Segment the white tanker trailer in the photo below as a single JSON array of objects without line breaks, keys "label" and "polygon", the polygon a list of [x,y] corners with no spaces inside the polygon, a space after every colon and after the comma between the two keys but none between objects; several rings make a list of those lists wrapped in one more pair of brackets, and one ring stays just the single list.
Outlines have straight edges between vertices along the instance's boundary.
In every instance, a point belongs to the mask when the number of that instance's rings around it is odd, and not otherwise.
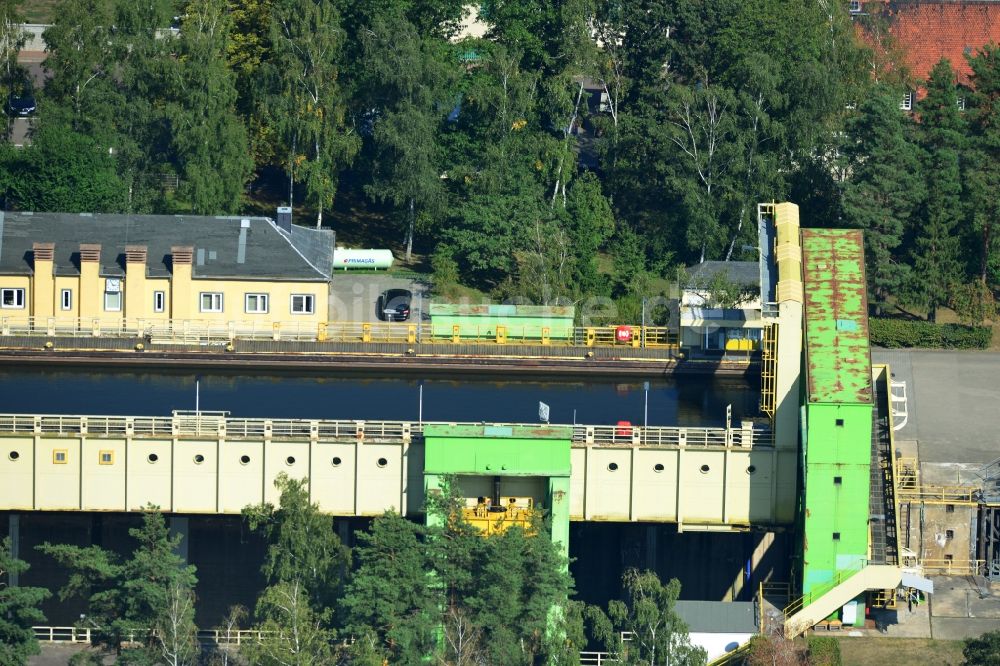
[{"label": "white tanker trailer", "polygon": [[366,250],[337,247],[334,253],[333,265],[335,270],[366,269],[384,270],[390,268],[395,260],[389,249],[370,249]]}]

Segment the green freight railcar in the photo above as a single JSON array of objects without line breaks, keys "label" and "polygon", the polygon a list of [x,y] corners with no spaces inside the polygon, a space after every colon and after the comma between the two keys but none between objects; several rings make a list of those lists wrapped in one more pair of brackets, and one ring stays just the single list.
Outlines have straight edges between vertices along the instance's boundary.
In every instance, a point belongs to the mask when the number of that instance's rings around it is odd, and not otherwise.
[{"label": "green freight railcar", "polygon": [[545,339],[569,341],[573,339],[575,310],[574,306],[542,306],[495,304],[460,304],[432,303],[429,308],[433,336],[437,338],[451,338],[457,336],[464,340],[494,340],[501,336],[513,342],[520,340],[540,340]]}]

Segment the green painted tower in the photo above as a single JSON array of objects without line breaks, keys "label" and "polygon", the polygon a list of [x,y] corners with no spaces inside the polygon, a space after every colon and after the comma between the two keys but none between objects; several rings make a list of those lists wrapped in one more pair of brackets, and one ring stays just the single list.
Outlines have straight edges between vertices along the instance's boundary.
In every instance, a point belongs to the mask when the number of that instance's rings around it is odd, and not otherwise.
[{"label": "green painted tower", "polygon": [[802,593],[821,593],[838,579],[857,571],[867,562],[869,543],[869,502],[873,400],[862,233],[856,230],[804,229],[802,233],[803,271],[805,286],[805,375],[803,447],[804,490],[802,564]]},{"label": "green painted tower", "polygon": [[455,475],[461,495],[467,499],[466,516],[484,531],[511,518],[517,524],[517,518],[538,510],[551,517],[551,538],[568,558],[569,527],[570,455],[572,432],[570,427],[546,426],[429,425],[424,428],[425,448],[424,481],[426,494],[439,490],[442,476]]}]

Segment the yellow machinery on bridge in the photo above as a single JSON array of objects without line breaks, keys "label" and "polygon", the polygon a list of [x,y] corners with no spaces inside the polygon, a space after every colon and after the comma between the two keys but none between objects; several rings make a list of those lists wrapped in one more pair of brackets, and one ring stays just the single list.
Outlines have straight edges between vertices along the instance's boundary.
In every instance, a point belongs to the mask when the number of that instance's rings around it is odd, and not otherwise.
[{"label": "yellow machinery on bridge", "polygon": [[485,497],[469,498],[467,506],[462,509],[463,518],[472,526],[487,536],[503,533],[514,526],[520,527],[529,535],[534,535],[533,524],[535,517],[540,515],[540,510],[536,510],[533,497],[499,497],[499,503],[494,504],[491,498]]}]

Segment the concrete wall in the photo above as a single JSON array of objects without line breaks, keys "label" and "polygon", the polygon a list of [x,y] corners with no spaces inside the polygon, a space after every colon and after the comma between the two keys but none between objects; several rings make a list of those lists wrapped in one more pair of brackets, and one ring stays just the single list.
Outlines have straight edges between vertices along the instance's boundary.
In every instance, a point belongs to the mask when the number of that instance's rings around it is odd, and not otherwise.
[{"label": "concrete wall", "polygon": [[[90,433],[23,432],[0,434],[0,510],[81,511],[136,511],[151,504],[169,512],[192,514],[238,514],[246,504],[277,500],[273,481],[279,473],[312,478],[311,497],[324,511],[341,516],[376,516],[390,509],[412,515],[422,511],[424,452],[423,440],[407,443],[366,440],[268,436],[240,438],[220,434],[139,436],[134,434],[100,435],[93,426]],[[680,523],[682,529],[739,529],[752,525],[788,524],[794,510],[795,478],[774,472],[794,462],[794,454],[768,447],[588,445],[576,442],[571,446],[568,509],[570,520]]]}]

